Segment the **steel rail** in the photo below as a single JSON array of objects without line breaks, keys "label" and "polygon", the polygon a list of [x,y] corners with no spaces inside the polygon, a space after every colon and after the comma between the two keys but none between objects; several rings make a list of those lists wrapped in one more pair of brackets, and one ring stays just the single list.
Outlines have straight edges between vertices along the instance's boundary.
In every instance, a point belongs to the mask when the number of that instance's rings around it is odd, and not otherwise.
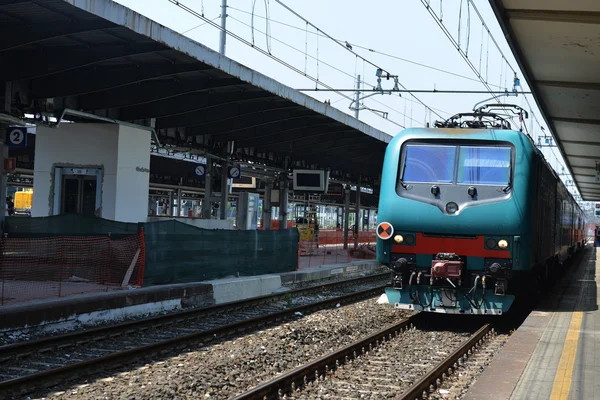
[{"label": "steel rail", "polygon": [[343,363],[348,359],[356,358],[358,354],[364,353],[366,347],[370,350],[373,346],[377,346],[387,338],[391,341],[392,335],[397,335],[403,330],[411,327],[422,314],[416,314],[400,322],[357,341],[281,375],[281,376],[257,386],[231,399],[232,400],[250,400],[268,398],[278,398],[278,396],[293,391],[307,382],[315,379],[319,376],[325,374],[333,367]]},{"label": "steel rail", "polygon": [[431,385],[435,385],[437,380],[443,378],[455,365],[459,359],[468,354],[469,351],[481,344],[484,340],[492,331],[492,326],[488,323],[481,328],[468,339],[457,349],[451,354],[437,365],[428,373],[398,397],[395,400],[421,400],[425,394],[429,391]]},{"label": "steel rail", "polygon": [[387,286],[383,285],[373,288],[296,307],[246,320],[240,321],[222,326],[185,335],[143,346],[113,353],[96,358],[32,374],[28,376],[0,382],[0,395],[19,395],[36,391],[83,376],[82,374],[89,375],[107,368],[130,363],[179,348],[183,349],[190,344],[200,345],[235,334],[246,331],[295,316],[297,312],[306,313],[342,304],[346,304],[362,300],[378,294]]},{"label": "steel rail", "polygon": [[296,296],[324,291],[324,289],[341,288],[362,282],[376,281],[390,275],[388,271],[387,273],[378,274],[296,289],[285,292],[218,304],[205,307],[192,309],[130,321],[79,331],[29,341],[25,341],[3,346],[0,346],[0,362],[6,361],[17,354],[21,357],[32,354],[40,350],[45,351],[58,347],[63,348],[88,342],[92,338],[117,336],[149,327],[159,327],[190,319],[198,318],[227,310],[236,310],[283,300],[292,296]]}]

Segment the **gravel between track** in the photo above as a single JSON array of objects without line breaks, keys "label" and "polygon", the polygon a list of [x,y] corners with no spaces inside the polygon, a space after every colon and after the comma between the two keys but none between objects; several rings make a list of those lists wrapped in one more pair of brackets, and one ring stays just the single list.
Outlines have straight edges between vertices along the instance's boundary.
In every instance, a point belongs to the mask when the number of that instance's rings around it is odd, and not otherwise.
[{"label": "gravel between track", "polygon": [[343,365],[334,372],[329,372],[325,378],[310,384],[302,390],[295,392],[291,399],[370,399],[375,400],[395,398],[410,387],[414,383],[457,348],[469,337],[470,333],[463,333],[448,331],[428,331],[412,328],[362,355],[347,364]]},{"label": "gravel between track", "polygon": [[434,392],[430,394],[429,398],[437,400],[448,399],[458,400],[464,398],[469,389],[481,375],[485,369],[492,361],[495,355],[499,353],[508,340],[509,335],[503,334],[499,334],[489,340],[484,342],[483,346],[479,349],[464,362],[460,362],[458,367]]},{"label": "gravel between track", "polygon": [[57,388],[45,398],[60,399],[186,399],[190,398],[217,399],[227,399],[291,369],[383,328],[412,314],[408,311],[396,310],[388,304],[376,305],[376,297],[368,300],[335,309],[323,310],[284,324],[212,346],[188,348],[183,352],[160,361],[144,365],[134,366],[115,372],[113,376],[70,387]]}]

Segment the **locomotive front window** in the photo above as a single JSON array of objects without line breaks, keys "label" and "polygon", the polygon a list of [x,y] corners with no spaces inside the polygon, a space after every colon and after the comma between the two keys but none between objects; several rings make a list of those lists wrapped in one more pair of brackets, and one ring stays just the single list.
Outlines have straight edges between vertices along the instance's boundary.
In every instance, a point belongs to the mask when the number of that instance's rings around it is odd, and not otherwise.
[{"label": "locomotive front window", "polygon": [[462,184],[505,185],[510,182],[511,147],[472,146],[460,146],[457,176],[457,183]]},{"label": "locomotive front window", "polygon": [[456,156],[456,146],[430,145],[407,145],[405,152],[405,159],[402,177],[403,182],[422,183],[452,183],[454,175],[454,171]]}]

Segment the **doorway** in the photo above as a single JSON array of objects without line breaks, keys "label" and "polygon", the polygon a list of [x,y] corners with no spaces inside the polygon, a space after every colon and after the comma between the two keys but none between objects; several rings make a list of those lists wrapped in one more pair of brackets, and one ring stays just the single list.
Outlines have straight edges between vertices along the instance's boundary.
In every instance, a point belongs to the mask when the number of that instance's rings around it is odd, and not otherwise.
[{"label": "doorway", "polygon": [[101,200],[101,193],[102,171],[100,168],[64,168],[60,167],[55,169],[54,215],[63,214],[78,214],[90,216],[98,216]]}]

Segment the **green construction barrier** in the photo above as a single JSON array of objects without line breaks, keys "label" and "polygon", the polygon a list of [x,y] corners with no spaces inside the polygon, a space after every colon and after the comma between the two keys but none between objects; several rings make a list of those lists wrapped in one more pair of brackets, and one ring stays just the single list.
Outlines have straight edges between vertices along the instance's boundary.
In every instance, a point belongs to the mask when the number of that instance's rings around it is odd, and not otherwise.
[{"label": "green construction barrier", "polygon": [[298,268],[298,248],[299,234],[296,228],[279,231],[257,231],[221,230],[203,229],[173,220],[144,223],[145,261],[144,286],[163,284],[192,282],[234,276],[246,276],[292,271]]},{"label": "green construction barrier", "polygon": [[31,238],[65,236],[104,236],[110,234],[114,239],[137,234],[139,228],[137,223],[128,223],[115,221],[92,216],[86,216],[75,214],[65,214],[56,216],[42,217],[17,217],[13,216],[5,218],[4,232],[10,237],[19,238]]}]

